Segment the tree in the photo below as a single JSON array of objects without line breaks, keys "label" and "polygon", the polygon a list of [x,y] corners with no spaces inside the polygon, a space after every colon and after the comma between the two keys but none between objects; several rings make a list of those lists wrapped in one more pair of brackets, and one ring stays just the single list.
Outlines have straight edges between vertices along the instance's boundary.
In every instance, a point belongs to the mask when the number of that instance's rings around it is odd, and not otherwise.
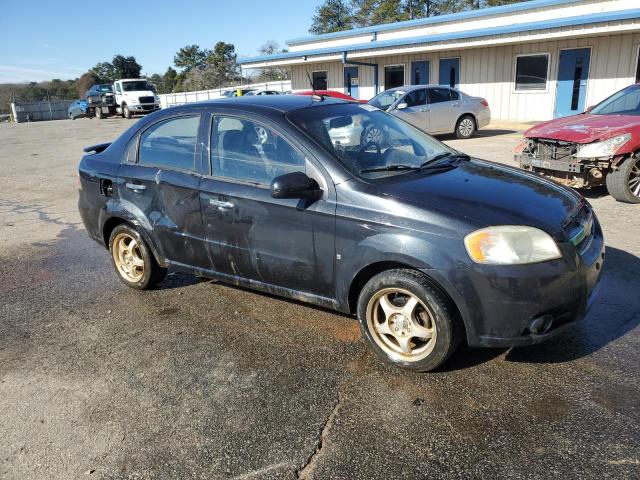
[{"label": "tree", "polygon": [[178,81],[178,74],[176,70],[169,66],[163,76],[164,93],[169,93],[173,92],[176,85]]},{"label": "tree", "polygon": [[181,68],[186,73],[195,68],[201,68],[205,66],[207,58],[211,53],[211,51],[205,49],[201,49],[198,45],[192,44],[194,45],[189,45],[182,48],[174,55],[174,64],[177,68]]},{"label": "tree", "polygon": [[96,83],[111,83],[115,78],[115,74],[114,69],[112,64],[108,62],[98,62],[94,67],[90,69],[88,73],[90,73],[95,80]]},{"label": "tree", "polygon": [[351,7],[343,0],[326,0],[323,4],[317,7],[315,14],[312,19],[312,24],[309,31],[315,34],[319,34],[347,30],[353,27],[354,22]]},{"label": "tree", "polygon": [[[268,68],[261,69],[257,77],[258,81],[264,82],[286,80],[290,78],[290,72],[288,68],[284,67],[266,67]],[[268,41],[260,47],[259,51],[261,55],[271,55],[284,52],[286,50],[281,50],[278,43],[275,41],[272,40]]]},{"label": "tree", "polygon": [[122,79],[123,78],[139,78],[141,73],[142,67],[133,56],[124,57],[123,55],[115,55],[111,63],[113,67],[113,72],[114,76],[112,80]]}]

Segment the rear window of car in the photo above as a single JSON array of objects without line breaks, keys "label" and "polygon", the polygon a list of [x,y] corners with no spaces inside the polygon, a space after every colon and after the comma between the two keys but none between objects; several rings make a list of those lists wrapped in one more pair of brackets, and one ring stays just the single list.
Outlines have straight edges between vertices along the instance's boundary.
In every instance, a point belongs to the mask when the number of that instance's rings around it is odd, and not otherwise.
[{"label": "rear window of car", "polygon": [[429,103],[433,104],[435,103],[439,103],[451,101],[451,90],[444,88],[432,88],[428,90],[429,99]]},{"label": "rear window of car", "polygon": [[169,169],[194,170],[194,155],[200,119],[200,115],[170,118],[153,125],[142,133],[138,152],[138,163],[142,165],[155,166]]}]

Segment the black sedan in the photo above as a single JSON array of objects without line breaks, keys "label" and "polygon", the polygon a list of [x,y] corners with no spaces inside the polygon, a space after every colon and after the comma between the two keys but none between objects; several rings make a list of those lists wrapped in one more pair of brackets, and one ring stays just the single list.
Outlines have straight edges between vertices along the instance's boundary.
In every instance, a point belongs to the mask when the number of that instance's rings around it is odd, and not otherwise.
[{"label": "black sedan", "polygon": [[157,112],[141,120],[112,143],[88,147],[79,167],[80,187],[79,208],[88,234],[109,249],[116,273],[128,287],[147,289],[163,280],[168,267],[358,315],[364,337],[380,357],[409,370],[428,371],[444,363],[462,340],[473,346],[512,346],[532,344],[559,333],[584,316],[592,301],[604,258],[604,243],[599,223],[587,202],[572,190],[516,169],[472,158],[455,151],[403,121],[372,106],[313,96],[257,96],[186,105]]}]

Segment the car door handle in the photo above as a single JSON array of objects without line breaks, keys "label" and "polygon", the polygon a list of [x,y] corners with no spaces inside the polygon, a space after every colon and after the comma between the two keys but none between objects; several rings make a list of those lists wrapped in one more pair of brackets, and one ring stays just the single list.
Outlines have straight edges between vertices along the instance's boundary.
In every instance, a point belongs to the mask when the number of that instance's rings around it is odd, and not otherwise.
[{"label": "car door handle", "polygon": [[421,112],[428,112],[429,110],[429,108],[422,108],[418,110]]},{"label": "car door handle", "polygon": [[234,204],[230,202],[212,199],[209,199],[209,203],[214,206],[216,206],[220,209],[226,209],[233,208]]},{"label": "car door handle", "polygon": [[145,185],[130,183],[126,183],[125,186],[130,189],[137,192],[141,191],[146,190],[147,187]]},{"label": "car door handle", "polygon": [[456,103],[458,102],[454,103],[453,102],[452,106],[457,107],[461,106],[460,105],[460,103]]}]

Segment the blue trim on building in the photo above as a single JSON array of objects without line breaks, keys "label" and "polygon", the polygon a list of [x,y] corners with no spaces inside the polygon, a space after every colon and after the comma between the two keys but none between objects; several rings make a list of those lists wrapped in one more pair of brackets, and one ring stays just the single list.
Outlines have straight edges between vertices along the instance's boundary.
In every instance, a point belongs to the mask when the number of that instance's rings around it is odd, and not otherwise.
[{"label": "blue trim on building", "polygon": [[584,0],[531,0],[525,2],[514,4],[492,7],[424,18],[366,27],[358,28],[342,31],[317,35],[310,35],[285,41],[289,45],[346,37],[391,30],[456,21],[460,21],[487,16],[506,14],[526,10],[580,2]]},{"label": "blue trim on building", "polygon": [[239,60],[239,64],[255,63],[273,60],[300,58],[305,56],[357,51],[389,47],[393,47],[450,40],[465,39],[487,36],[516,33],[537,30],[543,30],[611,21],[615,21],[640,18],[640,9],[633,9],[607,13],[598,13],[552,20],[533,22],[496,27],[440,34],[383,41],[375,41],[364,43],[331,47],[256,57]]}]

